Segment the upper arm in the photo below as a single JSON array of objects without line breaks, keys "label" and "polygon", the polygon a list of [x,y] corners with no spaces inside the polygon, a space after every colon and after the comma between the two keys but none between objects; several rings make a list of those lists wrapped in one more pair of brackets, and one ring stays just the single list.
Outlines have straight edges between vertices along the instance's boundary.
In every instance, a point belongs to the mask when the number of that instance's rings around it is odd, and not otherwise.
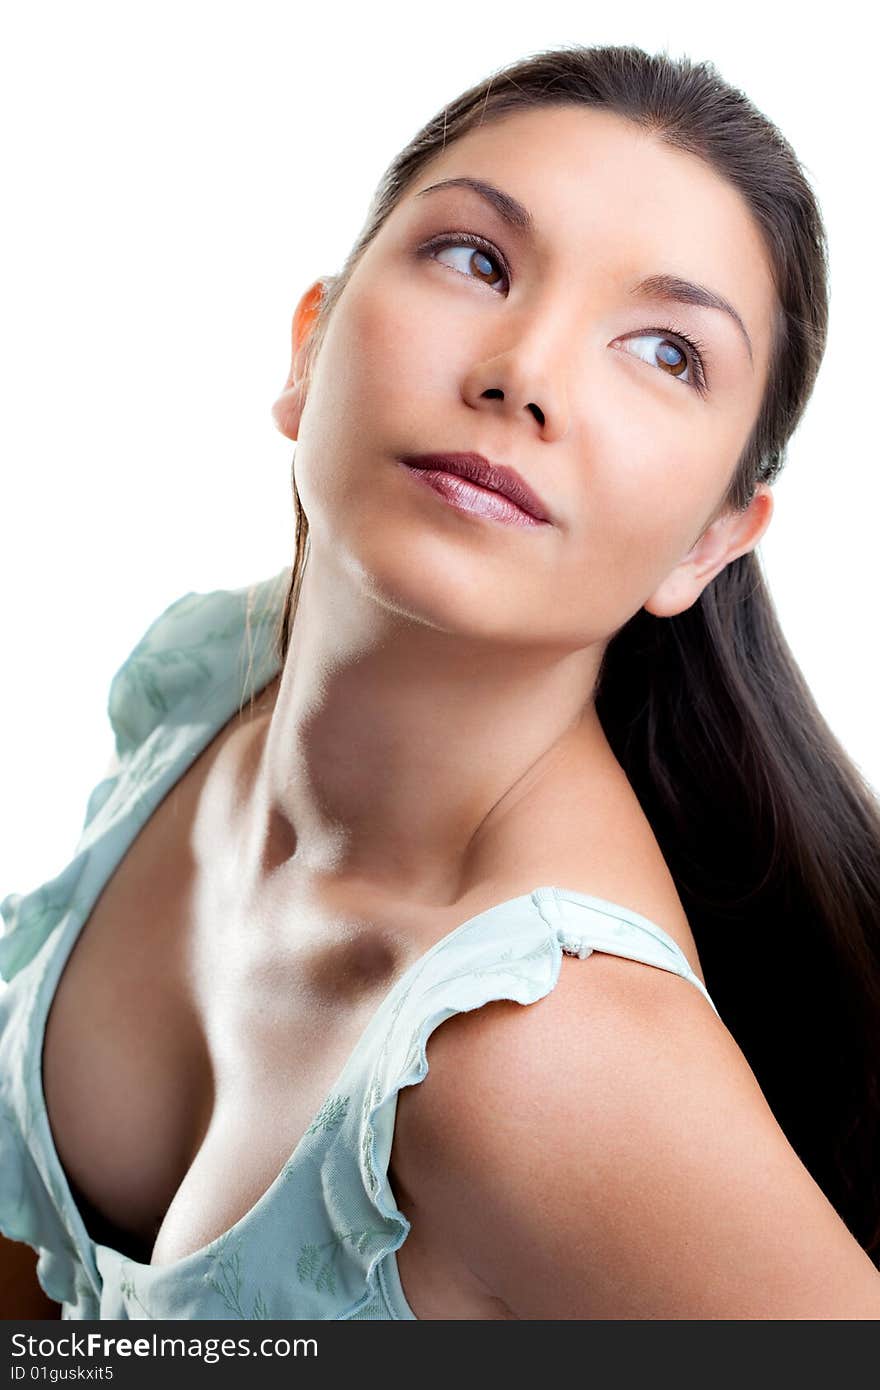
[{"label": "upper arm", "polygon": [[559,982],[546,998],[528,1006],[502,1000],[451,1018],[434,1031],[428,1045],[429,1073],[420,1084],[399,1093],[394,1169],[412,1200],[413,1221],[420,1223],[421,1243],[456,1258],[519,1318],[730,1319],[880,1318],[880,1276],[797,1156],[779,1127],[734,1039],[691,983],[662,970],[597,952],[585,960],[563,959]]},{"label": "upper arm", "polygon": [[29,1245],[0,1236],[0,1318],[8,1320],[55,1319],[60,1316],[60,1305],[49,1299],[39,1284],[36,1274],[37,1254]]}]

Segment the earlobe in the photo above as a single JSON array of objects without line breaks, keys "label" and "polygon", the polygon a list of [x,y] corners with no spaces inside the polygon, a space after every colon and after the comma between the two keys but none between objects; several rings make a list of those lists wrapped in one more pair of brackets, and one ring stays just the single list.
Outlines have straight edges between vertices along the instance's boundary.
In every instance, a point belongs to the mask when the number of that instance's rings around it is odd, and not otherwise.
[{"label": "earlobe", "polygon": [[707,585],[733,560],[755,548],[768,526],[773,512],[773,496],[768,484],[758,484],[749,506],[742,512],[725,512],[708,526],[685,557],[666,577],[643,605],[645,610],[659,617],[675,616],[693,605]]},{"label": "earlobe", "polygon": [[298,435],[304,402],[303,382],[288,383],[272,406],[272,416],[279,431],[288,438],[295,441]]}]

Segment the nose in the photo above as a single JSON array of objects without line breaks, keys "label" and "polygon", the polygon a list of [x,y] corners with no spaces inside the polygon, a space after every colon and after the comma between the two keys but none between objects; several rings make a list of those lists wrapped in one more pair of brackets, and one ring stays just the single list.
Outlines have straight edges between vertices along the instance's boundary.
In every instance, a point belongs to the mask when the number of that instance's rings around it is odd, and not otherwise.
[{"label": "nose", "polygon": [[500,353],[477,363],[468,371],[462,386],[463,399],[473,408],[509,416],[516,421],[526,411],[536,421],[543,439],[550,441],[563,437],[568,429],[568,406],[561,371],[552,367],[547,350],[542,352],[535,341],[521,338],[515,345]]}]

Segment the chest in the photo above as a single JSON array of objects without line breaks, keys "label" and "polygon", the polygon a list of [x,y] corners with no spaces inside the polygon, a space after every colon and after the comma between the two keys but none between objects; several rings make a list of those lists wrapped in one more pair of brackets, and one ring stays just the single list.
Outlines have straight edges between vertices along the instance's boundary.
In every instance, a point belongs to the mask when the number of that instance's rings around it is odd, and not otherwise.
[{"label": "chest", "polygon": [[[356,902],[332,906],[302,882],[290,881],[255,910],[237,900],[225,852],[212,858],[194,832],[207,766],[197,761],[153,814],[104,888],[67,960],[48,1013],[42,1060],[43,1089],[56,1150],[91,1236],[142,1263],[170,1264],[200,1249],[240,1221],[269,1189],[293,1153],[395,982],[428,948],[470,917],[541,882],[576,882],[567,861],[536,864],[523,853],[516,873],[499,861],[471,897],[444,911]],[[420,1256],[406,1264],[406,1295],[420,1316],[497,1318],[500,1314],[462,1268],[441,1266],[435,1252],[421,1248],[417,1214],[407,1245]],[[612,901],[618,885],[607,874],[599,883]],[[395,1142],[389,1167],[392,1183],[399,1153]],[[632,889],[632,858],[625,865]]]},{"label": "chest", "polygon": [[[286,891],[259,916],[247,918],[226,892],[223,880],[207,881],[187,850],[188,836],[167,832],[184,824],[184,801],[162,803],[103,890],[71,952],[53,997],[46,1026],[42,1062],[43,1087],[55,1148],[90,1236],[143,1264],[168,1265],[200,1249],[240,1221],[272,1185],[321,1108],[376,1012],[413,959],[460,920],[331,911],[306,891]],[[436,1316],[469,1306],[467,1286],[449,1269]],[[420,1310],[437,1305],[436,1268],[429,1291],[418,1271],[408,1278],[407,1295]]]},{"label": "chest", "polygon": [[248,922],[216,922],[210,934],[186,890],[175,899],[168,886],[146,892],[137,870],[141,853],[111,881],[81,933],[59,981],[47,1020],[42,1059],[43,1088],[56,1150],[93,1236],[142,1262],[168,1264],[204,1246],[243,1217],[271,1185],[323,1103],[405,961],[373,926],[353,923],[347,930],[304,904],[291,905],[291,924],[283,948],[265,946],[258,927],[246,948]]}]

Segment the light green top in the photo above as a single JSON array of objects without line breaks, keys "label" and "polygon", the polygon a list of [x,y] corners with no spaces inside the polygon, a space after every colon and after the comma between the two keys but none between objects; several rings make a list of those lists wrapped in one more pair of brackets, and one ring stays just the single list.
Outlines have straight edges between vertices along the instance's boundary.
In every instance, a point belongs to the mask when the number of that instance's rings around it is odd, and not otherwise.
[{"label": "light green top", "polygon": [[173,1264],[152,1267],[91,1239],[73,1199],[50,1132],[42,1085],[41,1058],[47,1014],[62,970],[101,890],[154,809],[249,695],[262,689],[279,671],[272,641],[290,571],[247,589],[185,595],[154,622],[112,680],[108,705],[120,769],[93,788],[75,855],[56,877],[26,895],[9,894],[0,906],[7,930],[0,940],[0,1029],[0,1231],[39,1250],[38,1278],[69,1319],[413,1319],[400,1283],[395,1253],[407,1237],[410,1223],[398,1208],[387,1176],[399,1090],[425,1078],[427,1038],[447,1017],[501,998],[531,1004],[554,989],[564,951],[585,959],[596,949],[660,967],[691,981],[715,1007],[676,943],[662,929],[634,911],[582,893],[547,885],[481,912],[441,939],[405,972],[385,996],[313,1121],[268,1190],[225,1234]]}]

